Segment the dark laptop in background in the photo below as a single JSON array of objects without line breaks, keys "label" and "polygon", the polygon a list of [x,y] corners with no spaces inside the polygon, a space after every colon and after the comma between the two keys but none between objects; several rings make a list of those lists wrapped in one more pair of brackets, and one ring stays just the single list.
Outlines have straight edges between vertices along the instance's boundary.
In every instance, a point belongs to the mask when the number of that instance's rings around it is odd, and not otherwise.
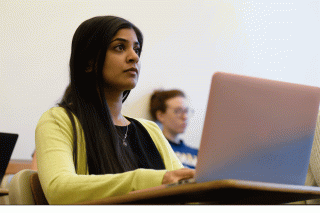
[{"label": "dark laptop in background", "polygon": [[4,133],[0,132],[0,184],[4,176],[12,154],[18,138],[18,134],[8,133]]}]

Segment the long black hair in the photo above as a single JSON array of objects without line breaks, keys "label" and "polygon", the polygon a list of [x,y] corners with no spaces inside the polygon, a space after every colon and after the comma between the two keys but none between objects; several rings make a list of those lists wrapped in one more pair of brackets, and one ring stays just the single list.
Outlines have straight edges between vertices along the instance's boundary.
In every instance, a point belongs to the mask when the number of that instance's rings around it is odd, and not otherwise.
[{"label": "long black hair", "polygon": [[[77,29],[73,37],[70,61],[70,82],[60,103],[59,106],[65,108],[72,123],[74,139],[73,144],[73,156],[76,172],[77,170],[77,155],[78,143],[77,132],[72,113],[77,117],[83,130],[86,143],[87,167],[89,174],[97,174],[118,173],[131,170],[136,169],[130,160],[127,159],[120,146],[119,139],[116,133],[116,128],[113,123],[108,105],[106,101],[103,86],[104,83],[102,73],[106,52],[110,44],[111,40],[117,33],[121,29],[129,28],[134,30],[142,50],[143,39],[143,35],[137,27],[128,21],[122,18],[113,16],[98,16],[84,21]],[[131,91],[124,91],[122,101],[124,102]]]}]

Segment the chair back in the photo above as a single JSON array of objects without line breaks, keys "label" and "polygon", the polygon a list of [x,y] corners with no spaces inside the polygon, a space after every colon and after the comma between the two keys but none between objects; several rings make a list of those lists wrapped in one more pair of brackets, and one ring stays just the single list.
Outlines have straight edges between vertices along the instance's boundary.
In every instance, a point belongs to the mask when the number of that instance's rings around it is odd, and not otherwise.
[{"label": "chair back", "polygon": [[30,177],[30,183],[31,189],[33,196],[34,201],[36,205],[49,205],[49,204],[45,196],[41,186],[39,178],[38,173],[32,173]]},{"label": "chair back", "polygon": [[28,169],[24,169],[19,172],[13,176],[12,180],[10,181],[9,192],[9,202],[10,204],[23,205],[48,204],[41,187],[37,172],[33,170]]}]

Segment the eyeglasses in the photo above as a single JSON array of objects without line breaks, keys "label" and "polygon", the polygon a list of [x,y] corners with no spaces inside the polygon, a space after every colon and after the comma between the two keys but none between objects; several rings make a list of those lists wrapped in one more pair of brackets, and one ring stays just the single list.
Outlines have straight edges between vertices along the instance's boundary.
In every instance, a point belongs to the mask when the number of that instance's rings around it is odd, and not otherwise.
[{"label": "eyeglasses", "polygon": [[194,110],[189,108],[179,108],[181,107],[175,108],[169,108],[168,106],[168,109],[172,109],[175,115],[180,117],[184,115],[187,115],[187,117],[191,117],[194,113]]}]

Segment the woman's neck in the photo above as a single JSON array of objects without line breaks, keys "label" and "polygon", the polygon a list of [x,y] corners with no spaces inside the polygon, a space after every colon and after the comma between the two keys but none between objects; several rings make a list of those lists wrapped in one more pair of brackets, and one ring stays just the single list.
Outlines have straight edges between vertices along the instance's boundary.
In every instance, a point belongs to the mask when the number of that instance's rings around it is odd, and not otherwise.
[{"label": "woman's neck", "polygon": [[118,126],[124,126],[128,125],[128,121],[123,117],[121,113],[122,105],[122,93],[117,93],[105,92],[106,99],[111,115],[112,119],[114,124]]}]

